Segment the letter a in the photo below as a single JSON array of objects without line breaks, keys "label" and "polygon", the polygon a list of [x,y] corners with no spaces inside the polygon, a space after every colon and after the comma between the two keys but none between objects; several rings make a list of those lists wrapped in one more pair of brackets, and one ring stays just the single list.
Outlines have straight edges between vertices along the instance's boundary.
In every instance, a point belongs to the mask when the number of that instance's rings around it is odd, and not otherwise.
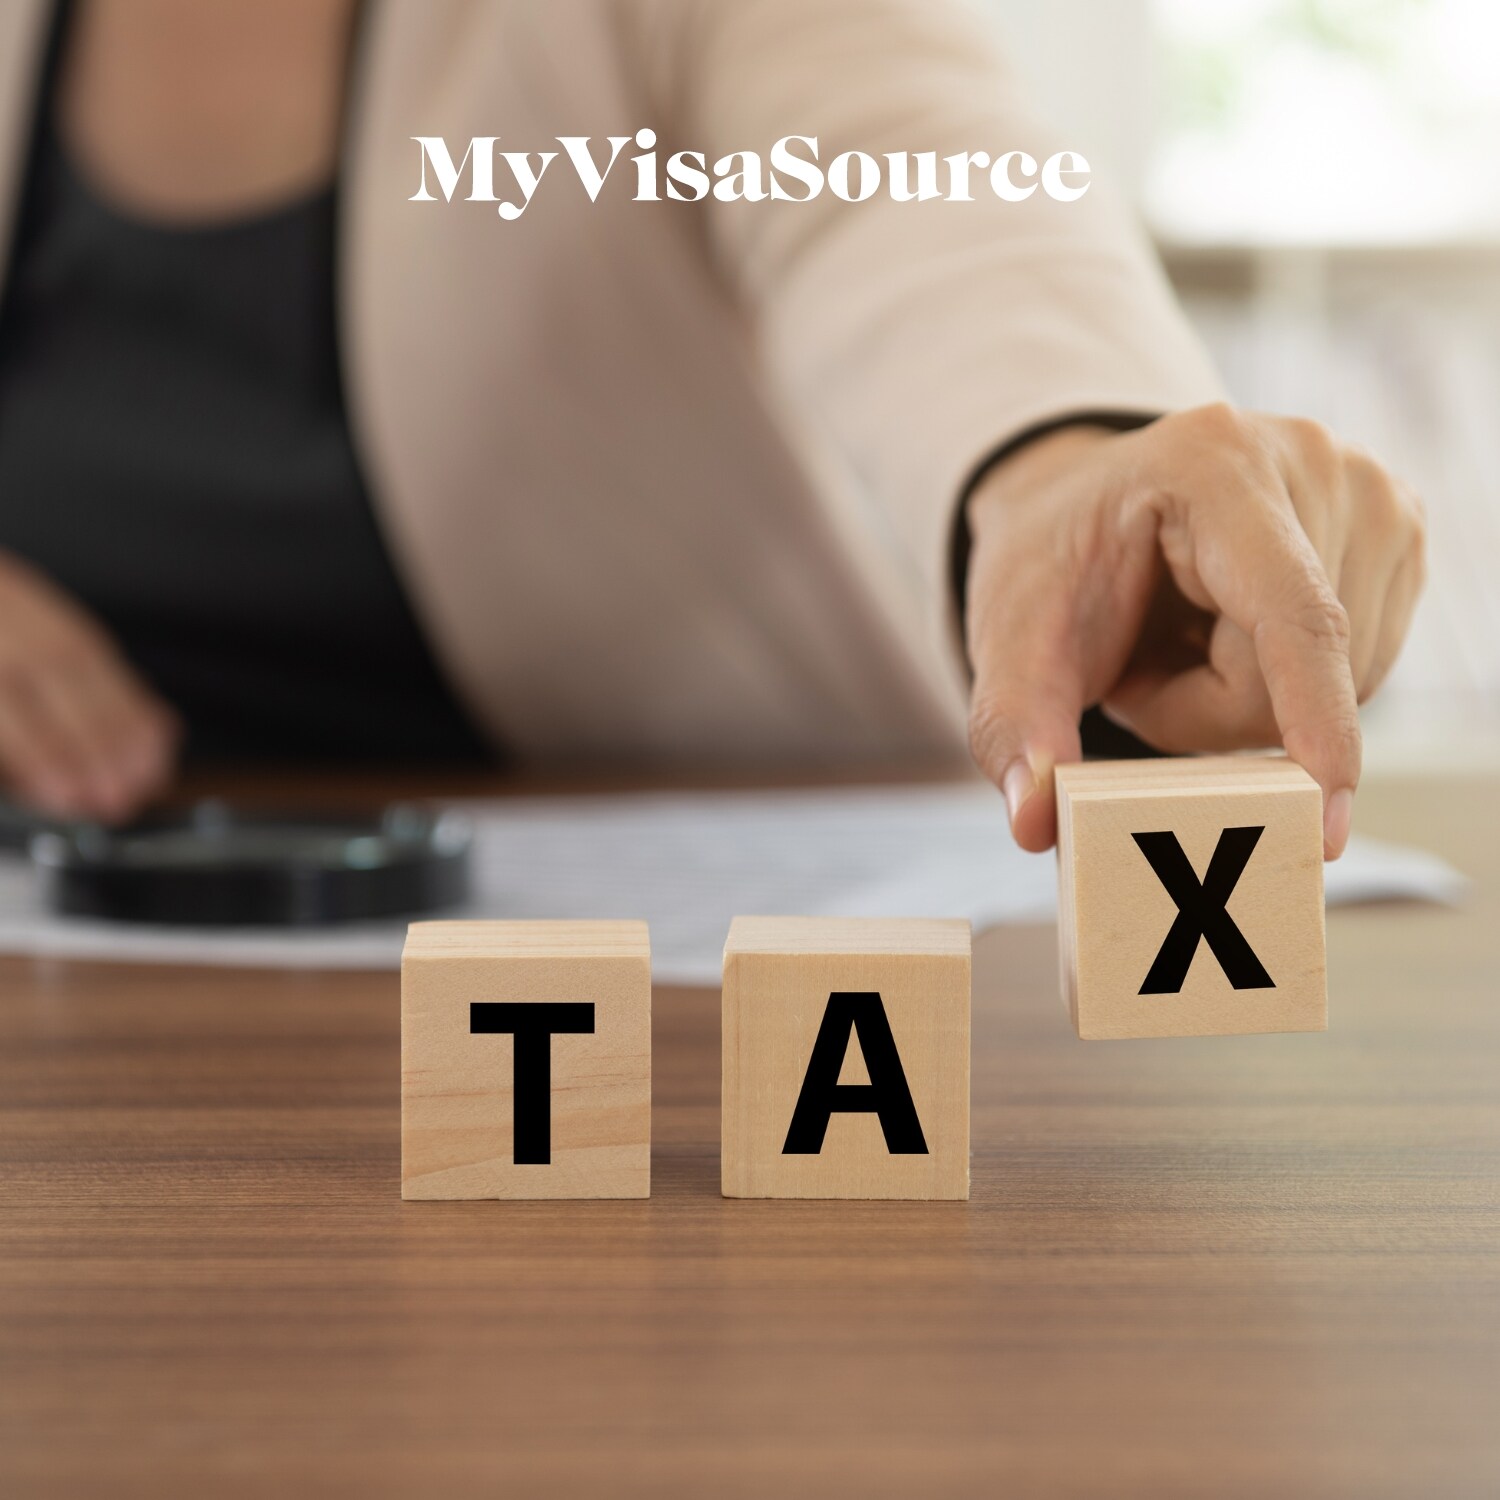
[{"label": "letter a", "polygon": [[[879,992],[832,992],[829,998],[812,1051],[783,1149],[782,1155],[820,1154],[832,1113],[877,1113],[890,1154],[927,1154],[928,1148]],[[838,1080],[853,1031],[857,1033],[869,1080],[868,1084],[840,1084]]]}]

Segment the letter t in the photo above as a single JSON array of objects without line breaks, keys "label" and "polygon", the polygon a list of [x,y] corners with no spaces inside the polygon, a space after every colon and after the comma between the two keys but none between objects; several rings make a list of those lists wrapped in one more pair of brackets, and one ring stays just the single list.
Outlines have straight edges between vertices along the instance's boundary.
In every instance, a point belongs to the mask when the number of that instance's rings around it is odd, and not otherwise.
[{"label": "letter t", "polygon": [[572,1002],[475,1002],[470,1005],[470,1034],[511,1034],[514,1038],[513,1083],[513,1161],[517,1164],[547,1164],[551,1162],[550,1105],[551,1079],[551,1037],[555,1034],[592,1034],[595,1028],[593,1004]]}]

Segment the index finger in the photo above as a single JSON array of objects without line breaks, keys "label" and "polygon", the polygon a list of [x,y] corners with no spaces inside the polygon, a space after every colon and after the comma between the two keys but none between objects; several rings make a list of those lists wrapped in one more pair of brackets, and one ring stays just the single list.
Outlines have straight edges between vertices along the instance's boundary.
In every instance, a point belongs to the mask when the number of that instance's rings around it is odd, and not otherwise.
[{"label": "index finger", "polygon": [[1188,528],[1196,573],[1223,615],[1250,635],[1286,752],[1316,779],[1324,792],[1325,855],[1335,859],[1346,845],[1353,792],[1359,781],[1362,751],[1356,689],[1351,668],[1349,620],[1311,542],[1301,525],[1285,485],[1267,458],[1263,471],[1222,479],[1212,500],[1199,495],[1188,502]]}]

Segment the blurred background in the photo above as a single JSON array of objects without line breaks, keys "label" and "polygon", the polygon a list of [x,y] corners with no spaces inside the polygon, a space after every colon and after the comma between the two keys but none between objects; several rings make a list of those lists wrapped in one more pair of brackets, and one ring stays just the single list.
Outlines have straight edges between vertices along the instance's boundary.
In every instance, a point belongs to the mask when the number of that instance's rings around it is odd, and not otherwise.
[{"label": "blurred background", "polygon": [[1430,513],[1431,581],[1408,647],[1384,693],[1367,711],[1369,766],[1500,764],[1500,5],[1493,0],[1002,0],[978,0],[996,14],[1016,63],[1042,108],[1137,205],[1189,310],[1241,405],[1313,415],[1379,455],[1422,492]]}]

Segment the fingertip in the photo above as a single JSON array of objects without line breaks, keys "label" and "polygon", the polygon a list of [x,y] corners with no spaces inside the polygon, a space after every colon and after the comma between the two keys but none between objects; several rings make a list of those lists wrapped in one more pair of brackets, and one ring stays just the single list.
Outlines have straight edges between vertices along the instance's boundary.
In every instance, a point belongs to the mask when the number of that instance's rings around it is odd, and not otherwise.
[{"label": "fingertip", "polygon": [[1007,768],[1002,781],[1013,836],[1018,846],[1027,852],[1042,853],[1054,846],[1056,836],[1054,764],[1050,756],[1033,751],[1028,757],[1019,757]]},{"label": "fingertip", "polygon": [[98,820],[108,825],[120,824],[128,820],[136,812],[137,800],[133,792],[120,783],[112,781],[97,785],[91,800],[91,813]]},{"label": "fingertip", "polygon": [[1018,847],[1029,853],[1042,854],[1053,848],[1056,841],[1056,826],[1054,813],[1046,798],[1035,796],[1020,817],[1012,821],[1013,836]]},{"label": "fingertip", "polygon": [[1037,789],[1036,779],[1030,766],[1024,757],[1017,757],[1005,770],[1000,779],[1000,786],[1006,802],[1009,816],[1013,827]]},{"label": "fingertip", "polygon": [[1340,788],[1326,798],[1324,810],[1324,856],[1327,861],[1336,861],[1346,850],[1352,825],[1353,790],[1348,788]]}]

